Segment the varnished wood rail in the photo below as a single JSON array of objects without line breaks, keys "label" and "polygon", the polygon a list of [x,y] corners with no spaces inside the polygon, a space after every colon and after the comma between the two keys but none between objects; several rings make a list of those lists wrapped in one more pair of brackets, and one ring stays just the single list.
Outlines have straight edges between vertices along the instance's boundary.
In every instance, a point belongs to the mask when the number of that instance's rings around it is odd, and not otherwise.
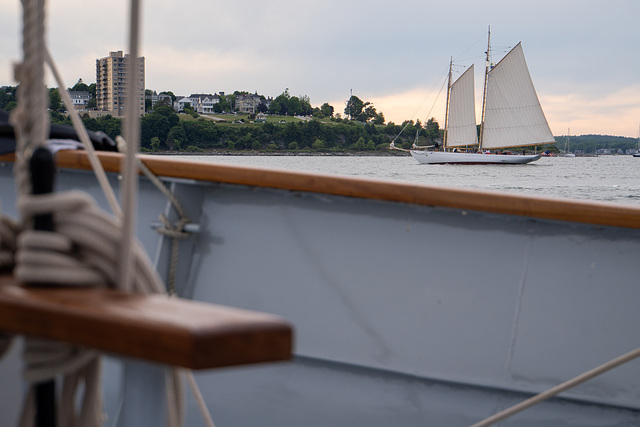
[{"label": "varnished wood rail", "polygon": [[[156,175],[186,179],[327,194],[342,196],[458,209],[599,225],[640,229],[640,207],[635,206],[593,201],[573,200],[468,189],[421,184],[302,172],[181,160],[175,156],[143,155],[144,162]],[[82,150],[58,152],[58,166],[65,168],[90,169],[87,154]],[[99,151],[99,157],[106,171],[119,172],[122,154]]]},{"label": "varnished wood rail", "polygon": [[10,274],[0,274],[0,330],[12,334],[21,334],[84,346],[106,352],[153,362],[194,369],[202,369],[287,360],[292,356],[293,329],[289,323],[278,316],[159,295],[128,294],[120,291],[101,288],[70,288],[22,287]]},{"label": "varnished wood rail", "polygon": [[[640,207],[603,202],[561,199],[535,196],[420,184],[312,173],[182,160],[175,157],[155,155],[140,156],[152,172],[159,176],[196,180],[206,182],[222,183],[326,194],[367,199],[476,211],[606,226],[640,229]],[[57,164],[59,168],[82,169],[91,169],[87,154],[82,150],[68,150],[57,153]],[[97,152],[99,158],[106,172],[119,172],[122,159],[122,154],[107,152]],[[13,155],[2,155],[0,161],[13,161]]]}]

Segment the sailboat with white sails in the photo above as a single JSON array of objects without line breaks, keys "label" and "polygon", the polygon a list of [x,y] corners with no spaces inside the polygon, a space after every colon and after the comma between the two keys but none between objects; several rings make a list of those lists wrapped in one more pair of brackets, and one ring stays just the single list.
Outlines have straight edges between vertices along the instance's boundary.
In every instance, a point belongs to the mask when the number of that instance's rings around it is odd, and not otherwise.
[{"label": "sailboat with white sails", "polygon": [[453,60],[450,64],[446,111],[444,139],[442,151],[412,148],[411,154],[419,163],[428,164],[524,164],[540,159],[540,154],[531,154],[489,153],[489,150],[528,146],[555,142],[533,85],[520,42],[503,59],[492,67],[490,60],[490,31],[489,31],[483,99],[482,118],[479,139],[476,127],[474,95],[474,66],[469,67],[455,82],[451,82]]},{"label": "sailboat with white sails", "polygon": [[569,145],[570,129],[568,129],[567,134],[565,139],[565,143],[564,152],[562,155],[562,157],[575,157],[575,153],[571,153],[569,150]]}]

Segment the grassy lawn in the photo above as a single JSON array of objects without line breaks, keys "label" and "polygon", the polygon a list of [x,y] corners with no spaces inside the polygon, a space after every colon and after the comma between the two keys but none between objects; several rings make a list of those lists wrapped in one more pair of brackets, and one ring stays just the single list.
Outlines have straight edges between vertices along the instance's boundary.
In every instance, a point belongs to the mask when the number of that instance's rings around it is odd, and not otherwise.
[{"label": "grassy lawn", "polygon": [[[248,114],[203,114],[199,115],[205,120],[210,120],[220,125],[237,126],[242,126],[259,125],[262,123],[250,123],[254,120],[250,120]],[[292,116],[268,115],[266,117],[266,121],[270,123],[279,124],[282,120],[286,123],[295,123],[303,121],[303,119],[299,119]],[[187,121],[194,121],[199,119],[194,118],[188,114],[179,114],[180,120]],[[315,119],[322,123],[328,125],[335,125],[336,121],[332,121],[327,118]],[[233,123],[239,120],[243,120],[245,123]]]},{"label": "grassy lawn", "polygon": [[[224,125],[233,125],[238,126],[256,124],[261,124],[259,123],[250,123],[255,120],[249,119],[249,114],[204,114],[200,116],[207,118],[220,119],[222,120],[212,120],[219,124]],[[287,123],[294,123],[302,121],[294,117],[290,116],[266,115],[266,121],[272,123],[278,123],[281,121],[285,121]],[[233,122],[243,119],[244,123],[235,123]]]}]

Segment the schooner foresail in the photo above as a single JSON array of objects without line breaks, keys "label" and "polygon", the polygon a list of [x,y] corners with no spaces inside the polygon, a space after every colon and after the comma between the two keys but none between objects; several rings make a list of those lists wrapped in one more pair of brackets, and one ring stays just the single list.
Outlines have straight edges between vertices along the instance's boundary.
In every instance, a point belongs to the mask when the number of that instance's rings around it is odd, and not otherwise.
[{"label": "schooner foresail", "polygon": [[[442,151],[432,151],[416,149],[411,150],[411,154],[419,163],[432,164],[515,164],[528,163],[539,159],[541,155],[491,154],[486,150],[551,143],[555,142],[535,91],[520,43],[492,68],[489,59],[490,45],[487,50],[487,64],[485,76],[485,90],[483,98],[483,109],[480,140],[478,142],[475,118],[473,65],[454,82],[449,84],[448,90],[445,125],[445,135]],[[457,147],[467,147],[466,152],[459,151]],[[450,65],[449,80],[453,69]],[[469,148],[474,147],[473,152]]]},{"label": "schooner foresail", "polygon": [[472,65],[451,85],[449,99],[449,110],[447,115],[446,126],[445,142],[448,147],[476,146],[478,143],[475,112],[474,91],[474,66]]},{"label": "schooner foresail", "polygon": [[521,44],[519,42],[504,58],[489,71],[487,83],[484,119],[482,130],[482,149],[490,149],[552,143],[555,141],[539,101],[526,63]]}]

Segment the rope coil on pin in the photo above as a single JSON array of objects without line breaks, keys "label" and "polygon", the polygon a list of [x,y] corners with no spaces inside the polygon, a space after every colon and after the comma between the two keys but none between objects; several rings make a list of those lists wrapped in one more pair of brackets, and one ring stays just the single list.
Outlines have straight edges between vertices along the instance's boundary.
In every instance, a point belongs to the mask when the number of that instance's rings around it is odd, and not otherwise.
[{"label": "rope coil on pin", "polygon": [[[49,129],[46,89],[44,85],[44,64],[52,61],[46,50],[44,31],[44,0],[23,0],[24,17],[23,40],[24,62],[15,67],[16,79],[19,83],[19,105],[10,116],[17,138],[16,161],[14,167],[21,223],[19,227],[4,218],[0,230],[2,239],[1,266],[16,264],[14,275],[23,283],[71,286],[116,286],[118,282],[114,274],[123,233],[120,226],[121,220],[102,213],[89,196],[76,192],[49,194],[53,189],[53,160],[45,145]],[[98,426],[102,424],[99,354],[94,351],[59,343],[28,338],[25,342],[25,380],[32,384],[26,397],[20,422],[20,426],[49,425],[82,426]],[[162,292],[161,283],[140,245],[134,242],[131,251],[135,264],[134,286],[139,292]],[[56,409],[53,379],[60,375],[64,377],[63,392],[60,406]],[[78,415],[75,409],[76,393],[81,382],[85,383],[82,409]],[[32,160],[40,157],[47,158],[44,162],[37,163]],[[47,385],[44,406],[42,385]],[[2,351],[8,345],[2,339]],[[47,407],[47,413],[42,412],[42,407]],[[42,175],[38,180],[33,177],[38,174]]]},{"label": "rope coil on pin", "polygon": [[[19,104],[10,117],[18,140],[14,168],[21,222],[0,216],[0,268],[14,268],[14,276],[26,284],[57,286],[89,286],[122,287],[135,292],[150,293],[164,292],[161,281],[138,241],[124,236],[134,236],[132,222],[124,215],[114,196],[80,119],[64,89],[62,96],[75,128],[83,143],[114,214],[110,215],[100,210],[89,195],[79,192],[52,193],[54,169],[40,181],[48,186],[45,191],[34,191],[32,175],[42,172],[40,167],[29,167],[33,153],[46,151],[53,166],[53,158],[45,146],[49,128],[46,90],[44,84],[44,64],[48,63],[60,88],[66,88],[44,43],[44,0],[23,0],[24,16],[23,38],[24,62],[15,67],[16,79],[19,83]],[[41,393],[37,386],[32,385],[26,395],[20,422],[20,427],[30,427],[43,418],[51,418],[49,425],[96,427],[103,423],[100,383],[100,355],[97,351],[38,339],[25,339],[25,380],[33,384],[46,382],[50,391],[55,390],[54,377],[64,376],[59,405],[55,405],[55,397],[51,395],[51,412],[43,416],[35,405],[40,406]],[[190,221],[173,195],[135,156],[137,149],[134,143],[125,168],[130,182],[135,182],[137,175],[131,165],[139,163],[141,168],[169,199],[181,218],[174,225],[162,214],[160,232],[173,240],[169,292],[175,292],[174,280],[179,241],[191,235],[183,229]],[[181,426],[184,412],[177,371],[173,371],[168,389],[171,402],[168,421],[171,426]],[[127,125],[128,139],[137,141],[137,112],[130,107]],[[136,43],[139,1],[132,0],[132,45]],[[129,183],[123,192],[130,202],[136,197],[137,185]],[[9,346],[11,338],[0,334],[0,356]],[[192,374],[189,370],[186,374],[196,396],[202,399]],[[76,412],[77,393],[84,381],[81,412]],[[205,407],[202,414],[208,426],[214,425]],[[128,217],[133,217],[135,204],[129,202]],[[135,105],[136,97],[129,93],[130,105]],[[137,46],[132,51],[132,57],[137,59]],[[114,266],[129,265],[119,271]]]}]

